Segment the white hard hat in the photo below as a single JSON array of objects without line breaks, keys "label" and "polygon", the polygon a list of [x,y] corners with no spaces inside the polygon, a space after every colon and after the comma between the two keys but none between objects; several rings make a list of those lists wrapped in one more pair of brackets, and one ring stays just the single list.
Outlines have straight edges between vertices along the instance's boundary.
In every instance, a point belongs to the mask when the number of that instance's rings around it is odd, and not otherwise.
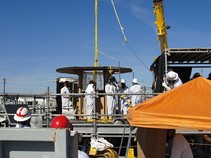
[{"label": "white hard hat", "polygon": [[138,82],[137,78],[135,78],[131,81],[134,83],[138,83]]},{"label": "white hard hat", "polygon": [[127,80],[123,79],[122,78],[121,83],[126,83],[126,81]]},{"label": "white hard hat", "polygon": [[167,73],[166,78],[169,80],[173,80],[171,81],[176,80],[177,80],[178,76],[178,74],[176,72],[172,71],[171,71]]},{"label": "white hard hat", "polygon": [[16,112],[16,114],[14,116],[14,120],[16,120],[18,122],[23,122],[31,118],[31,114],[27,108],[25,107],[20,107]]}]

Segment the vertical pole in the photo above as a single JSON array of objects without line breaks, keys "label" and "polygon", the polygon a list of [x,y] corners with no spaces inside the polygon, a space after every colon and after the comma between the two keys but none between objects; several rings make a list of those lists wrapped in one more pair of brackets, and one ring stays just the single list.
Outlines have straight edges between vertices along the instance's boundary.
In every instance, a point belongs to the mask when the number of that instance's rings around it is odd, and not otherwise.
[{"label": "vertical pole", "polygon": [[96,100],[97,96],[96,98],[97,94],[95,92],[94,96],[95,94],[94,99],[95,97],[94,104],[94,111],[92,112],[94,112],[93,116],[94,114],[93,121],[93,136],[96,140],[97,138],[97,121],[96,123],[97,118],[96,107]]},{"label": "vertical pole", "polygon": [[164,60],[165,64],[165,68],[164,66],[165,70],[164,69],[165,72],[165,77],[168,72],[168,63],[166,62],[168,62],[167,58],[168,54],[165,50],[164,58],[165,62]]},{"label": "vertical pole", "polygon": [[98,60],[98,0],[95,0],[95,55],[94,66],[97,67],[99,65]]},{"label": "vertical pole", "polygon": [[202,78],[203,76],[203,68],[200,69],[201,73]]},{"label": "vertical pole", "polygon": [[49,85],[47,88],[47,127],[49,127],[49,110],[50,100],[49,102],[50,98]]},{"label": "vertical pole", "polygon": [[4,86],[3,88],[3,92],[5,95],[5,91],[6,87],[5,89],[6,84],[6,80],[8,79],[3,78],[3,82]]},{"label": "vertical pole", "polygon": [[120,65],[120,61],[118,61],[119,73],[119,81],[121,81],[121,77],[120,72],[121,74],[120,70],[121,72]]},{"label": "vertical pole", "polygon": [[6,101],[5,95],[6,89],[6,80],[8,79],[4,78],[3,79],[3,86],[4,84],[3,88],[4,100],[4,105]]},{"label": "vertical pole", "polygon": [[[7,112],[5,108],[6,104],[5,106],[6,102],[6,80],[8,79],[4,78],[3,79],[3,85],[4,83],[3,92],[4,95],[3,106],[6,116],[7,121],[8,119],[9,126],[11,123],[11,122],[8,115],[7,116]],[[7,125],[6,124],[6,126],[7,126]]]},{"label": "vertical pole", "polygon": [[[95,0],[95,50],[94,63],[94,67],[98,67],[99,66],[98,59],[98,0]],[[93,79],[97,85],[97,70],[94,70],[93,73]]]},{"label": "vertical pole", "polygon": [[126,153],[125,158],[129,157],[128,156],[128,153],[131,142],[132,132],[134,128],[135,127],[131,127],[130,125],[130,131],[129,135],[126,149]]},{"label": "vertical pole", "polygon": [[134,71],[132,71],[132,76],[134,79],[135,76]]},{"label": "vertical pole", "polygon": [[36,110],[36,106],[35,108],[36,102],[36,95],[34,95],[33,102],[33,111],[35,114]]}]

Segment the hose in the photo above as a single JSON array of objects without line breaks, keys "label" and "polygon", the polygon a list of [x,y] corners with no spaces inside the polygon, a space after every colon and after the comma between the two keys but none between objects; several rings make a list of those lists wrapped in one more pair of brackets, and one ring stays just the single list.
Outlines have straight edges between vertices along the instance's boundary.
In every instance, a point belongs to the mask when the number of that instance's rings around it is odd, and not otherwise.
[{"label": "hose", "polygon": [[103,158],[118,158],[118,155],[116,151],[110,148],[105,149],[101,154],[98,154],[98,157]]},{"label": "hose", "polygon": [[[118,158],[118,155],[116,151],[110,148],[109,148],[105,150],[106,154],[105,152],[105,156],[107,154],[109,154],[109,158]],[[106,151],[107,151],[108,152],[106,152]]]}]

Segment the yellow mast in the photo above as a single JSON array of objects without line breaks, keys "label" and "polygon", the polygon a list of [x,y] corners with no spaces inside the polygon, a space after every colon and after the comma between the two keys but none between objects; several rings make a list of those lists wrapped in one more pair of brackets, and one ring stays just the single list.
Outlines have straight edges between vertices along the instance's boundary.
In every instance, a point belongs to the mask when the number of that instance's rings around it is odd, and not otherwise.
[{"label": "yellow mast", "polygon": [[98,0],[95,0],[95,53],[94,62],[94,66],[97,67],[99,66],[98,59]]},{"label": "yellow mast", "polygon": [[162,1],[164,0],[153,0],[154,6],[154,13],[156,17],[156,19],[155,23],[157,27],[158,31],[159,32],[157,32],[160,44],[160,48],[161,52],[162,53],[164,49],[168,48],[167,38],[166,23],[165,25],[164,11]]}]

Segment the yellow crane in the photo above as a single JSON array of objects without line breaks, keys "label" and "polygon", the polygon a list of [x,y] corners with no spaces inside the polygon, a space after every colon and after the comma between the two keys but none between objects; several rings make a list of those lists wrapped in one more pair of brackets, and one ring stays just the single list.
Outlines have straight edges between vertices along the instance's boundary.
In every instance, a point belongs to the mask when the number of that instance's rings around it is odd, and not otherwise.
[{"label": "yellow crane", "polygon": [[168,48],[167,37],[167,33],[166,29],[169,27],[166,27],[164,15],[163,0],[153,0],[154,8],[153,6],[154,10],[154,13],[156,17],[156,19],[155,23],[157,27],[158,41],[159,39],[161,53],[162,53],[164,49]]}]

